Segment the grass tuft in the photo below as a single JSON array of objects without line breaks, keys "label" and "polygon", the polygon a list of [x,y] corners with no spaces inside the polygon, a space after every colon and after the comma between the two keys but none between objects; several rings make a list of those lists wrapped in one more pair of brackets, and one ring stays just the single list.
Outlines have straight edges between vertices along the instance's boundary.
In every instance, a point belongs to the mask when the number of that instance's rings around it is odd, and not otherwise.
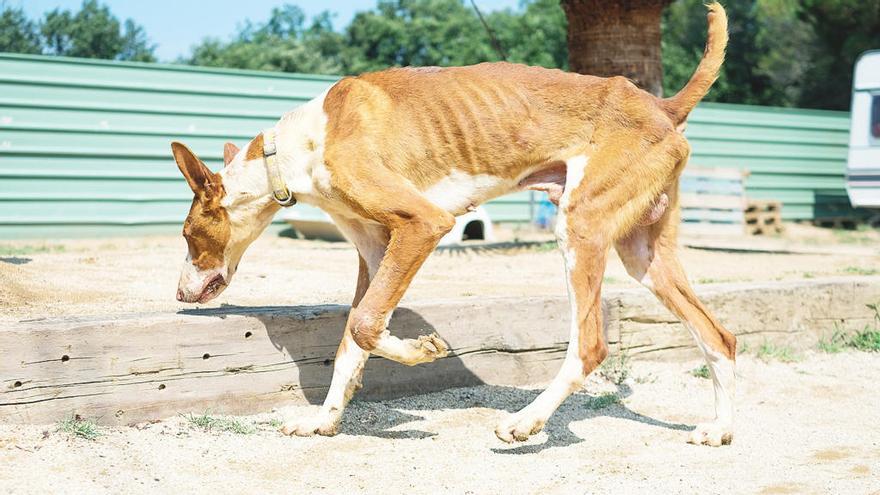
[{"label": "grass tuft", "polygon": [[800,359],[790,347],[786,346],[780,346],[769,342],[765,342],[757,349],[757,357],[767,362],[771,360],[775,360],[786,363],[796,362]]},{"label": "grass tuft", "polygon": [[56,431],[66,433],[74,437],[82,438],[88,440],[94,440],[103,434],[94,420],[81,418],[79,415],[73,415],[58,422],[56,426]]},{"label": "grass tuft", "polygon": [[861,275],[873,275],[880,274],[880,270],[873,268],[869,268],[853,266],[847,266],[843,271],[848,274]]},{"label": "grass tuft", "polygon": [[615,405],[621,403],[621,397],[616,393],[605,393],[596,397],[591,397],[591,398],[587,405],[588,408],[594,410],[598,410],[606,408],[610,406]]},{"label": "grass tuft", "polygon": [[695,377],[699,378],[708,379],[711,377],[710,371],[707,365],[705,364],[691,370],[690,374]]},{"label": "grass tuft", "polygon": [[207,412],[201,415],[195,415],[191,413],[188,415],[184,416],[190,424],[206,431],[219,431],[245,435],[251,434],[255,432],[256,428],[251,424],[243,422],[235,418],[227,418],[210,416]]},{"label": "grass tuft", "polygon": [[621,385],[629,377],[631,369],[628,355],[623,349],[618,352],[610,355],[602,362],[597,371],[600,375],[617,385]]},{"label": "grass tuft", "polygon": [[56,252],[65,252],[65,245],[44,245],[21,245],[17,246],[13,245],[0,245],[0,256],[16,256],[38,254]]},{"label": "grass tuft", "polygon": [[857,332],[849,339],[848,346],[860,351],[869,352],[880,352],[880,331],[866,328],[865,330]]},{"label": "grass tuft", "polygon": [[820,351],[831,354],[839,353],[848,347],[848,341],[846,333],[836,327],[835,330],[829,338],[822,337],[818,343],[818,347]]},{"label": "grass tuft", "polygon": [[867,325],[863,330],[848,334],[840,329],[835,323],[835,330],[829,338],[824,338],[820,340],[818,346],[821,351],[829,353],[838,353],[847,348],[865,352],[880,352],[880,303],[865,305],[874,312],[874,318],[873,325]]}]

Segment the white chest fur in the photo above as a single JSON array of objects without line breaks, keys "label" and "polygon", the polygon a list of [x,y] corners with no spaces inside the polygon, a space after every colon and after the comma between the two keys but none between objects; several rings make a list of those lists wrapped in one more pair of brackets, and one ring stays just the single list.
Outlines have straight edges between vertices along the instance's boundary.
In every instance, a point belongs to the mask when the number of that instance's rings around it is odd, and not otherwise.
[{"label": "white chest fur", "polygon": [[516,181],[485,174],[471,175],[458,170],[452,170],[449,175],[427,188],[423,193],[427,199],[439,207],[455,215],[462,214],[470,208],[507,192],[516,185]]}]

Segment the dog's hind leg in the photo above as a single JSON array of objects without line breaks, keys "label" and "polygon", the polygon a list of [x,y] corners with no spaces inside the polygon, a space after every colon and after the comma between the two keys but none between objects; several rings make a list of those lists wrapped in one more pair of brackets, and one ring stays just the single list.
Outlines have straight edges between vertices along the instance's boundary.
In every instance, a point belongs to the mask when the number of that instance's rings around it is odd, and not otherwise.
[{"label": "dog's hind leg", "polygon": [[656,224],[638,227],[627,236],[616,243],[616,248],[630,275],[652,291],[663,304],[680,319],[693,336],[707,362],[714,384],[716,417],[713,422],[698,425],[688,438],[691,443],[717,446],[732,441],[733,403],[735,388],[735,366],[736,337],[723,328],[697,297],[690,286],[676,255],[676,229],[678,222],[677,183],[669,190],[673,205]]},{"label": "dog's hind leg", "polygon": [[673,175],[687,151],[683,138],[673,134],[661,135],[652,141],[637,136],[631,140],[620,139],[592,155],[588,160],[586,156],[577,156],[567,161],[565,189],[560,199],[556,230],[557,239],[564,258],[571,311],[570,339],[561,370],[546,389],[528,406],[504,419],[496,429],[496,436],[505,441],[524,440],[541,430],[551,415],[568,396],[582,387],[584,379],[608,356],[602,324],[600,291],[608,250],[620,231],[638,223],[652,206],[662,191],[662,185]]},{"label": "dog's hind leg", "polygon": [[[281,429],[282,433],[289,435],[309,436],[315,434],[334,435],[337,431],[344,409],[353,395],[361,386],[361,377],[369,353],[360,348],[351,336],[350,325],[346,325],[344,334],[336,353],[331,384],[324,402],[317,414],[311,417],[291,419],[285,422]],[[356,289],[351,308],[357,308],[378,268],[387,246],[388,234],[384,227],[353,222],[340,218],[334,218],[335,223],[348,239],[356,245],[359,256],[359,270]]]},{"label": "dog's hind leg", "polygon": [[[608,354],[602,331],[600,293],[600,284],[607,254],[608,244],[600,238],[584,243],[578,241],[572,242],[569,230],[571,191],[583,178],[586,162],[586,156],[579,156],[567,161],[566,183],[567,187],[560,199],[555,231],[558,244],[564,258],[566,279],[572,315],[568,348],[561,369],[546,389],[528,406],[504,419],[495,430],[496,436],[506,442],[523,441],[543,428],[547,420],[568,396],[582,387],[585,378]],[[581,273],[586,278],[578,278]]]}]

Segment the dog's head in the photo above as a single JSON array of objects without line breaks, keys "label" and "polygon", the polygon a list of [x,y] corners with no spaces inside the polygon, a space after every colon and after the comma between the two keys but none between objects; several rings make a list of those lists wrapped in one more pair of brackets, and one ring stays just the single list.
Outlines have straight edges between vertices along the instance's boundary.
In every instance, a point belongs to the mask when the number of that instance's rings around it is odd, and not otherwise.
[{"label": "dog's head", "polygon": [[178,285],[177,296],[178,301],[204,303],[218,296],[228,285],[246,248],[268,224],[274,212],[262,195],[240,189],[242,180],[237,180],[236,167],[242,169],[246,159],[233,144],[227,144],[224,153],[225,169],[215,174],[185,145],[174,141],[171,146],[175,161],[194,194],[192,205],[183,226],[183,235],[189,248]]}]

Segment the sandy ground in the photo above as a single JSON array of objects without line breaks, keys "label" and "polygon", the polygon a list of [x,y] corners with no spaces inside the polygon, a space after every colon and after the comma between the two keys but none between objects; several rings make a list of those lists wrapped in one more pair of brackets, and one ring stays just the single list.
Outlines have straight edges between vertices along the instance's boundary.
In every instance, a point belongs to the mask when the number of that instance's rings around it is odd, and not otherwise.
[{"label": "sandy ground", "polygon": [[592,378],[586,392],[569,398],[541,433],[523,445],[503,445],[491,432],[504,413],[521,408],[538,393],[533,389],[482,386],[382,402],[353,401],[337,437],[291,438],[281,436],[268,423],[285,415],[311,414],[317,406],[292,407],[260,416],[240,418],[243,423],[257,425],[255,433],[241,434],[200,430],[181,416],[154,424],[102,430],[103,435],[92,441],[71,437],[51,426],[0,426],[0,493],[379,493],[383,494],[460,493],[557,493],[880,494],[880,410],[876,400],[880,355],[850,352],[835,355],[811,354],[794,364],[765,363],[752,356],[740,356],[736,434],[732,445],[715,448],[685,444],[686,431],[712,413],[711,381],[693,376],[688,372],[700,363],[635,363],[630,379],[619,388],[622,403],[596,409],[592,398],[614,386]]},{"label": "sandy ground", "polygon": [[[16,320],[57,316],[173,311],[191,307],[175,301],[174,296],[186,245],[181,237],[147,237],[141,238],[0,243],[0,320]],[[877,274],[880,270],[880,235],[876,232],[849,232],[790,225],[785,236],[777,238],[750,237],[724,240],[682,239],[685,244],[712,247],[708,249],[683,248],[680,255],[691,279],[697,283],[795,279],[839,275]],[[247,305],[349,304],[354,288],[357,269],[356,251],[349,244],[295,240],[267,232],[248,250],[230,287],[219,298],[204,306],[213,308],[224,304]],[[403,302],[431,299],[515,295],[565,295],[562,260],[556,249],[547,246],[517,247],[499,245],[472,244],[462,248],[441,249],[432,255],[415,279]],[[611,257],[605,279],[608,286],[634,285],[616,256]]]}]

